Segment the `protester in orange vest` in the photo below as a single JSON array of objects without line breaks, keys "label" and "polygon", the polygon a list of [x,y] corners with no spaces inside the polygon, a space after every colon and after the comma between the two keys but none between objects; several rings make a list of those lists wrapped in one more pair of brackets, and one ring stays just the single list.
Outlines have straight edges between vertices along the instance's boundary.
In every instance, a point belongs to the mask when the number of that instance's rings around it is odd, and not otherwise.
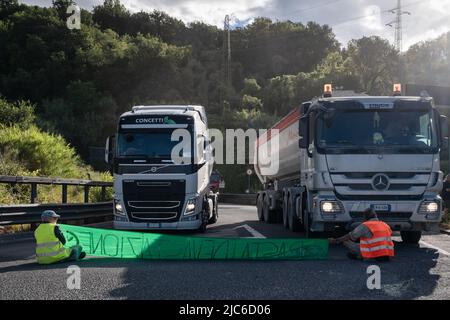
[{"label": "protester in orange vest", "polygon": [[[368,260],[373,259],[380,261],[387,261],[394,256],[394,245],[392,239],[391,240],[392,231],[386,223],[379,221],[376,213],[371,209],[367,209],[363,213],[364,222],[357,227],[351,232],[344,236],[336,239],[332,238],[328,239],[330,244],[342,244],[349,249],[347,256],[352,259]],[[359,238],[359,245],[357,242]]]}]

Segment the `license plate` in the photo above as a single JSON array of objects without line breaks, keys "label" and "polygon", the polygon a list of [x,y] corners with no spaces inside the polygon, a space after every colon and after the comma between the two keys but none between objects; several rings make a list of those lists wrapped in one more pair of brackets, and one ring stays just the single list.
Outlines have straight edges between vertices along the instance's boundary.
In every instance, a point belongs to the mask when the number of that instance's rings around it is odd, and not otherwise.
[{"label": "license plate", "polygon": [[160,228],[160,224],[158,223],[147,223],[147,228]]},{"label": "license plate", "polygon": [[387,204],[373,204],[372,206],[371,204],[371,209],[375,211],[376,212],[390,212],[391,210],[391,206]]}]

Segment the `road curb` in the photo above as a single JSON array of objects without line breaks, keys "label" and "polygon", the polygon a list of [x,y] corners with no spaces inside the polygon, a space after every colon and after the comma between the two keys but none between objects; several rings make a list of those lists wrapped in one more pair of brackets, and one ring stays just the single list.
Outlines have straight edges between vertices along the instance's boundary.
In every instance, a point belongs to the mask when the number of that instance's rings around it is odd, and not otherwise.
[{"label": "road curb", "polygon": [[448,229],[440,229],[440,232],[444,234],[450,235],[450,230]]}]

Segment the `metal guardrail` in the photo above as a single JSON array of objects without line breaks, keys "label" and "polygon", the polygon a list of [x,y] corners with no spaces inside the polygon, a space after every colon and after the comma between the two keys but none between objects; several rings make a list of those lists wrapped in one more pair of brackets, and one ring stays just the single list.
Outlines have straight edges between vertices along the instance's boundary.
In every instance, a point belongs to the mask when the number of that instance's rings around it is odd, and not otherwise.
[{"label": "metal guardrail", "polygon": [[61,216],[60,221],[71,220],[76,220],[101,217],[112,217],[113,211],[112,202],[99,202],[101,203],[79,204],[36,204],[12,206],[0,206],[0,226],[19,224],[29,224],[41,222],[41,213],[45,210],[54,210]]},{"label": "metal guardrail", "polygon": [[[0,226],[4,225],[21,224],[31,224],[40,222],[40,216],[42,211],[50,209],[55,211],[61,215],[61,220],[77,220],[81,219],[112,216],[112,201],[106,201],[106,188],[114,186],[112,182],[95,181],[89,180],[36,177],[14,176],[0,176],[0,183],[4,183],[12,185],[19,184],[27,184],[31,185],[31,191],[30,200],[31,204],[11,205],[0,206]],[[35,204],[38,193],[37,185],[61,185],[61,204]],[[84,187],[84,203],[67,204],[67,186],[80,186]],[[89,190],[94,187],[101,187],[101,202],[97,203],[89,203]]]},{"label": "metal guardrail", "polygon": [[89,191],[91,187],[102,187],[102,201],[104,201],[106,197],[106,188],[114,186],[112,182],[97,181],[77,179],[65,179],[57,178],[37,177],[15,176],[0,176],[0,183],[5,183],[13,185],[16,184],[30,184],[31,188],[30,203],[35,203],[37,198],[37,185],[62,185],[61,202],[63,203],[67,203],[67,186],[84,186],[84,202],[87,203],[89,202]]},{"label": "metal guardrail", "polygon": [[[74,220],[98,217],[107,217],[112,216],[112,201],[104,202],[106,195],[106,188],[114,186],[112,182],[107,182],[87,180],[35,177],[13,176],[0,176],[0,183],[15,184],[31,184],[31,189],[30,204],[12,205],[0,206],[0,226],[18,224],[32,224],[40,222],[40,216],[42,211],[50,209],[55,211],[61,215],[61,220]],[[62,204],[35,204],[37,197],[37,185],[62,185],[62,191],[61,196]],[[225,203],[230,203],[246,205],[255,205],[256,201],[256,194],[219,194],[219,201]],[[84,186],[84,199],[85,203],[67,204],[67,186]],[[89,199],[89,189],[93,187],[98,187],[102,188],[102,202],[96,203],[88,203]]]}]

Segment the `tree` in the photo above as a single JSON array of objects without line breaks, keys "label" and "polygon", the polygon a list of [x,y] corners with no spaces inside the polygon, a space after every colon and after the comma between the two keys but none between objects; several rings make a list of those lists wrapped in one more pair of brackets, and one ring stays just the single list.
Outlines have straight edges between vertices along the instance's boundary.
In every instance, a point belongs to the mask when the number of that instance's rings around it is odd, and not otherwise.
[{"label": "tree", "polygon": [[244,79],[244,86],[242,92],[242,94],[247,95],[256,96],[254,97],[258,96],[261,90],[261,86],[258,83],[256,79],[252,78],[248,78]]},{"label": "tree", "polygon": [[407,82],[413,83],[443,86],[450,86],[450,79],[448,75],[450,74],[450,32],[434,40],[424,42],[411,46],[404,56],[404,73]]},{"label": "tree", "polygon": [[366,37],[357,40],[352,40],[349,44],[346,53],[350,59],[349,67],[359,79],[359,89],[373,95],[381,95],[390,94],[392,90],[392,85],[400,79],[399,68],[399,54],[395,49],[388,41],[376,36]]},{"label": "tree", "polygon": [[5,9],[18,6],[18,0],[0,0],[0,9]]},{"label": "tree", "polygon": [[55,9],[57,12],[60,19],[66,21],[67,16],[67,9],[70,5],[74,5],[76,3],[72,0],[52,0],[52,5]]},{"label": "tree", "polygon": [[23,129],[29,128],[34,122],[35,118],[34,109],[34,105],[30,104],[30,102],[24,101],[18,101],[14,103],[10,103],[4,99],[0,97],[0,124],[7,126],[13,126],[15,125]]},{"label": "tree", "polygon": [[276,116],[283,115],[293,108],[294,105],[299,103],[295,101],[296,95],[296,76],[290,75],[286,75],[284,76],[280,76],[270,79],[268,84],[265,89],[264,98],[265,111]]},{"label": "tree", "polygon": [[128,28],[127,23],[130,18],[130,12],[120,2],[120,0],[104,0],[103,5],[94,6],[92,20],[99,25],[102,30],[111,29],[122,35],[128,33]]},{"label": "tree", "polygon": [[244,95],[242,99],[242,106],[244,109],[253,110],[261,110],[263,105],[262,102],[259,98],[248,95]]}]

